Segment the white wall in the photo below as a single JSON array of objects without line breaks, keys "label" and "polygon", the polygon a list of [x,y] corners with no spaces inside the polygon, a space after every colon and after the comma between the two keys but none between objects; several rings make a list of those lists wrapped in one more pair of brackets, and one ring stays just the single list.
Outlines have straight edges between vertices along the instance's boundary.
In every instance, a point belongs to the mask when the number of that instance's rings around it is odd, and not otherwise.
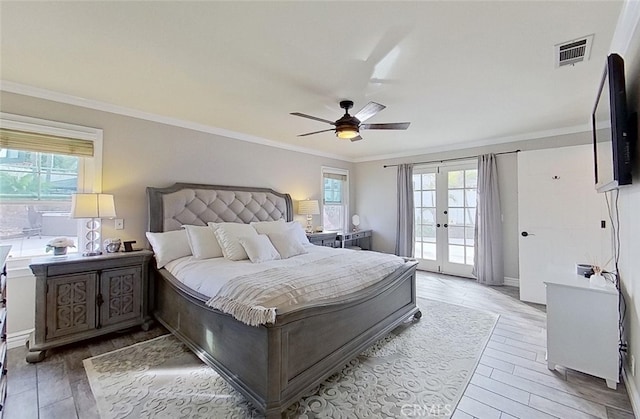
[{"label": "white wall", "polygon": [[[125,240],[136,240],[138,246],[146,246],[145,236],[147,217],[145,188],[149,186],[164,187],[176,182],[204,183],[225,185],[266,187],[291,194],[294,201],[310,198],[321,199],[321,165],[350,170],[352,187],[354,182],[353,164],[347,162],[290,151],[162,124],[25,96],[1,92],[0,97],[0,111],[103,129],[103,192],[114,194],[118,217],[124,219],[125,230],[114,230],[113,220],[104,220],[103,237],[119,237]],[[24,260],[22,269],[17,268],[17,260],[10,264],[8,284],[9,300],[8,304],[9,314],[8,329],[10,334],[33,328],[35,278],[30,274]],[[314,225],[320,225],[320,216],[315,216]],[[296,216],[304,222],[304,216]]]},{"label": "white wall", "polygon": [[[583,133],[523,141],[499,145],[430,154],[424,154],[398,159],[382,160],[356,164],[355,205],[355,211],[360,215],[363,227],[374,229],[373,244],[374,250],[393,253],[395,248],[397,213],[396,175],[398,170],[394,167],[384,168],[382,166],[392,164],[430,161],[479,155],[485,153],[518,150],[529,150],[590,143],[591,133]],[[504,261],[505,277],[509,279],[519,278],[518,253],[518,233],[517,178],[517,154],[498,155],[499,184],[501,207],[503,214]]]},{"label": "white wall", "polygon": [[[626,320],[625,328],[629,345],[628,353],[634,356],[636,361],[636,371],[635,376],[628,376],[627,386],[629,390],[636,415],[640,415],[640,141],[637,141],[634,169],[633,184],[620,189],[619,203],[620,219],[620,253],[619,270],[622,288],[626,303]],[[626,7],[628,19],[619,22],[619,27],[633,27],[634,29],[621,38],[623,47],[619,47],[615,42],[611,52],[620,52],[625,61],[625,66],[628,104],[630,109],[636,112],[640,112],[640,2],[627,1]],[[628,363],[625,369],[630,370]]]}]

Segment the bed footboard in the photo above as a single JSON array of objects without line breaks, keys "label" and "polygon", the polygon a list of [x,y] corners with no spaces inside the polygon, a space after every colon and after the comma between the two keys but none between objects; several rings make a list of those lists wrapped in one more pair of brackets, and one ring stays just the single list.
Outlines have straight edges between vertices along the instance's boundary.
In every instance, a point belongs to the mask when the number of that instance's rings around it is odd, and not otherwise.
[{"label": "bed footboard", "polygon": [[415,278],[416,262],[408,262],[399,270],[378,284],[339,302],[279,313],[275,325],[255,327],[239,322],[232,317],[206,306],[203,298],[191,293],[164,270],[154,272],[155,317],[194,352],[204,362],[213,368],[239,391],[259,410],[269,417],[280,417],[284,410],[332,374],[340,370],[345,364],[412,315],[419,319],[419,311],[416,305]]}]

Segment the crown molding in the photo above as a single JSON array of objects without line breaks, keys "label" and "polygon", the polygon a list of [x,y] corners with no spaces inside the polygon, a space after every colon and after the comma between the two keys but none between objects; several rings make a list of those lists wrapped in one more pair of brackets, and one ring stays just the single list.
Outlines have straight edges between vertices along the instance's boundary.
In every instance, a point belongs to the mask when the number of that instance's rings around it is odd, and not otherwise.
[{"label": "crown molding", "polygon": [[591,132],[591,126],[587,124],[576,126],[547,130],[526,133],[492,139],[486,139],[475,141],[433,147],[397,153],[359,158],[354,159],[355,163],[386,160],[432,154],[443,152],[461,150],[502,144],[543,138],[587,132]]},{"label": "crown molding", "polygon": [[353,160],[343,156],[279,142],[247,134],[185,120],[151,113],[95,100],[88,99],[5,80],[0,80],[0,90],[9,93],[13,93],[56,102],[120,115],[150,121],[220,136],[232,139],[278,148],[301,153],[343,161],[353,162]]},{"label": "crown molding", "polygon": [[588,124],[557,129],[525,133],[512,136],[439,146],[396,153],[352,158],[287,144],[251,135],[167,116],[159,115],[108,103],[84,98],[5,80],[0,80],[0,91],[18,94],[56,102],[120,115],[155,122],[243,141],[315,156],[328,158],[351,163],[357,163],[408,157],[494,145],[525,140],[584,132],[592,130]]}]

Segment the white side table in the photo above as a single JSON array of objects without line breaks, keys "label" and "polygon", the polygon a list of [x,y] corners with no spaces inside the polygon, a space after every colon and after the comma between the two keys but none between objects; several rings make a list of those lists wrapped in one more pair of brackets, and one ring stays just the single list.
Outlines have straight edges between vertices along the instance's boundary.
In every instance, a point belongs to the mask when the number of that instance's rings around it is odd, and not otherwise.
[{"label": "white side table", "polygon": [[548,368],[552,370],[559,365],[605,379],[609,388],[616,389],[619,378],[619,333],[618,290],[612,285],[608,287],[591,287],[588,278],[577,276],[564,279],[546,281],[547,313],[547,358]]}]

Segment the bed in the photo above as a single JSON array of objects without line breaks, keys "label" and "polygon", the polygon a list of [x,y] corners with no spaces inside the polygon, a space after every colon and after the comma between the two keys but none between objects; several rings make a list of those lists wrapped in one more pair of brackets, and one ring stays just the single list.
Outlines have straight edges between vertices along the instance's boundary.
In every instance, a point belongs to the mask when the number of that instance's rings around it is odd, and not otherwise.
[{"label": "bed", "polygon": [[[411,317],[418,320],[422,315],[416,305],[415,262],[408,260],[384,279],[362,290],[318,304],[293,305],[277,312],[275,322],[258,326],[250,326],[206,304],[208,297],[183,284],[165,268],[151,270],[152,282],[150,299],[155,318],[186,345],[204,362],[213,368],[268,418],[279,418],[284,410],[377,340]],[[269,189],[178,183],[166,188],[147,187],[149,232],[162,232],[180,230],[183,224],[204,226],[209,222],[237,222],[293,220],[292,197]]]}]

